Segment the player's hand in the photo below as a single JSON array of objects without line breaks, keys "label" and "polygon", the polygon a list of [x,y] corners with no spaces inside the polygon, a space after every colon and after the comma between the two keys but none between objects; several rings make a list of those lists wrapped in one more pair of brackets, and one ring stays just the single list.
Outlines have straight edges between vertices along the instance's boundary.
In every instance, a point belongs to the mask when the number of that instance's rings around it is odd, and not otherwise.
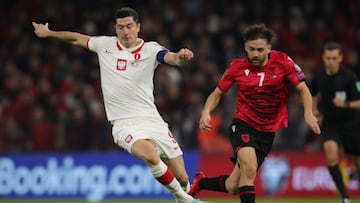
[{"label": "player's hand", "polygon": [[187,61],[191,60],[194,56],[193,52],[189,49],[185,48],[182,48],[177,54],[179,58],[180,62],[179,61],[179,66],[180,66],[184,65]]},{"label": "player's hand", "polygon": [[305,121],[312,131],[316,134],[320,134],[321,132],[318,119],[311,113],[312,114],[305,115]]},{"label": "player's hand", "polygon": [[32,22],[32,24],[34,28],[34,34],[35,32],[36,36],[41,37],[48,37],[50,32],[49,28],[48,27],[48,23],[43,24],[39,23]]},{"label": "player's hand", "polygon": [[211,118],[210,113],[203,112],[201,115],[201,117],[199,123],[199,128],[203,131],[209,132],[210,131],[212,126],[211,127],[210,122]]},{"label": "player's hand", "polygon": [[194,55],[192,51],[191,50],[186,48],[182,48],[178,53],[179,54],[179,58],[182,60],[188,60],[192,59]]},{"label": "player's hand", "polygon": [[344,100],[337,97],[336,96],[333,100],[333,104],[334,103],[336,107],[343,108],[345,107],[345,101]]}]

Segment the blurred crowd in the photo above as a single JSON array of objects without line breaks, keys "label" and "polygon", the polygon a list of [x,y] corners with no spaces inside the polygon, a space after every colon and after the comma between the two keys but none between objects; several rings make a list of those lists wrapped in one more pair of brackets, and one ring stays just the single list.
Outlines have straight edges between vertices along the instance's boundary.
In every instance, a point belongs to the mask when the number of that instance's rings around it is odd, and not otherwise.
[{"label": "blurred crowd", "polygon": [[[278,36],[273,44],[273,48],[285,52],[295,60],[310,78],[313,70],[322,67],[321,58],[321,49],[324,42],[334,40],[340,42],[344,48],[345,59],[343,65],[356,71],[360,78],[360,19],[358,13],[360,9],[360,0],[300,0],[296,1],[280,0],[254,0],[250,1],[228,0],[221,1],[211,0],[160,0],[146,1],[134,0],[130,1],[110,0],[95,1],[81,0],[0,0],[1,41],[0,56],[0,152],[84,151],[102,151],[119,150],[112,140],[110,123],[106,120],[100,86],[98,61],[96,54],[84,49],[51,39],[39,39],[34,35],[31,22],[48,23],[51,29],[76,31],[90,35],[113,35],[114,11],[121,6],[131,6],[141,14],[141,28],[140,37],[147,41],[156,41],[173,51],[177,51],[182,47],[187,47],[194,51],[195,59],[185,67],[179,69],[162,64],[157,70],[154,80],[155,88],[154,92],[156,105],[183,149],[200,149],[207,152],[226,151],[231,149],[226,139],[227,127],[231,122],[236,100],[235,90],[231,89],[225,96],[220,105],[214,112],[213,117],[214,130],[210,133],[203,133],[198,131],[198,119],[207,95],[213,90],[222,74],[233,58],[245,56],[241,34],[244,27],[251,23],[262,22],[274,29]],[[274,144],[275,149],[305,149],[310,132],[304,122],[301,101],[294,89],[289,104],[289,127],[279,132]]]}]

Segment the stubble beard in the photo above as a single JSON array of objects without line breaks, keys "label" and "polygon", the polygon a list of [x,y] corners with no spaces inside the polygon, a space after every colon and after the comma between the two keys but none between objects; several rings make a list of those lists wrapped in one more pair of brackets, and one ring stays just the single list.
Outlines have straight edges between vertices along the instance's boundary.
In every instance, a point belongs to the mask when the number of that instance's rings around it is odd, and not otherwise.
[{"label": "stubble beard", "polygon": [[264,64],[265,58],[262,59],[257,57],[257,58],[254,57],[250,59],[251,62],[254,66],[259,67],[263,65]]}]

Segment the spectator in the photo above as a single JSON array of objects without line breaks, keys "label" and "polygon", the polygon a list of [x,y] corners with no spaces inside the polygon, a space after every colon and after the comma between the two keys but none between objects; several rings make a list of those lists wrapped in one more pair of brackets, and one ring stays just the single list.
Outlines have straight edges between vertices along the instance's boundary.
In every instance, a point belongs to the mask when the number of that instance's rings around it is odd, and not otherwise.
[{"label": "spectator", "polygon": [[[236,55],[243,55],[242,41],[238,37],[243,27],[252,22],[264,22],[280,34],[273,47],[286,52],[304,68],[304,73],[311,72],[311,68],[321,67],[320,53],[322,43],[331,39],[340,41],[343,45],[345,52],[345,57],[360,58],[360,39],[355,34],[360,32],[360,21],[358,15],[360,8],[358,1],[327,0],[311,1],[293,1],[281,0],[274,2],[253,1],[249,2],[231,1],[220,2],[213,0],[195,2],[167,1],[136,1],[110,1],[106,4],[90,3],[84,0],[71,1],[67,0],[58,1],[54,0],[45,1],[37,0],[28,1],[24,0],[1,0],[0,5],[0,14],[2,31],[0,35],[2,42],[0,49],[0,61],[3,66],[0,70],[0,104],[2,109],[0,121],[15,119],[19,129],[24,135],[29,137],[29,131],[21,119],[21,115],[10,113],[10,109],[14,109],[18,104],[17,97],[27,91],[20,83],[27,78],[32,78],[35,89],[39,88],[41,78],[45,78],[49,81],[50,93],[49,97],[33,95],[34,103],[40,103],[47,115],[52,108],[57,108],[49,118],[57,128],[56,132],[65,132],[63,120],[71,115],[74,108],[70,108],[71,102],[82,103],[85,98],[78,92],[81,88],[74,89],[74,81],[80,81],[77,86],[92,86],[95,90],[98,97],[102,97],[100,87],[96,56],[89,54],[53,41],[47,41],[46,46],[33,38],[33,31],[28,24],[29,20],[40,21],[44,19],[49,19],[53,22],[67,22],[66,27],[89,34],[95,33],[111,33],[112,25],[108,23],[112,18],[110,10],[123,4],[129,4],[143,11],[147,23],[142,37],[147,40],[159,40],[154,38],[170,33],[166,46],[172,49],[176,49],[183,46],[190,47],[195,53],[194,62],[189,64],[189,68],[180,72],[183,76],[177,88],[179,96],[174,99],[177,104],[189,104],[190,100],[197,98],[205,98],[211,90],[207,80],[209,76],[218,79],[229,61],[223,60]],[[176,122],[189,123],[189,119],[198,120],[194,114],[199,111],[196,103],[189,111],[183,111]],[[284,132],[280,136],[279,142],[274,143],[274,148],[288,149],[286,137],[295,132]],[[233,106],[232,102],[236,92],[232,91],[220,105],[227,107],[222,109],[231,112]],[[194,148],[191,135],[181,137],[180,142],[185,143],[184,149]],[[58,144],[56,150],[63,150],[62,146],[66,146],[66,140],[62,138],[63,133],[56,133]],[[155,100],[164,103],[175,102],[168,95],[159,94]],[[173,114],[180,110],[176,107],[162,112],[165,118],[171,118]],[[197,61],[201,59],[203,64],[210,64],[212,70],[198,68]],[[359,60],[348,60],[352,67],[359,67]],[[103,150],[113,150],[113,144],[109,144]],[[62,66],[64,72],[58,72],[57,66]],[[162,91],[169,92],[169,88],[164,86]],[[64,28],[65,24],[59,24],[56,28]],[[205,57],[200,57],[205,51],[209,54]],[[179,127],[169,121],[169,126]],[[9,134],[0,133],[4,136],[2,142]],[[223,24],[215,23],[220,19]],[[77,75],[69,79],[68,75]],[[32,150],[26,146],[23,150]],[[204,81],[199,75],[206,77]],[[104,108],[102,102],[99,108]],[[95,145],[87,148],[97,148]],[[95,119],[90,115],[89,120]],[[62,113],[58,112],[63,107]],[[5,128],[0,128],[3,133]],[[224,111],[225,116],[229,113]],[[302,65],[301,61],[307,64]],[[76,10],[81,7],[81,11]],[[13,19],[8,21],[3,19]],[[342,28],[346,28],[344,33]],[[186,132],[195,132],[191,130]]]}]

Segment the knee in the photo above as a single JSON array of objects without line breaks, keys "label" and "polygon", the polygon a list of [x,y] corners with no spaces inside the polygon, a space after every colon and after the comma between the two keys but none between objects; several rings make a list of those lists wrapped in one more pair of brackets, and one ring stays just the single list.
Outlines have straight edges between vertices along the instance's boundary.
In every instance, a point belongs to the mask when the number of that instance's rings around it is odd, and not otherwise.
[{"label": "knee", "polygon": [[146,157],[145,160],[144,160],[147,165],[152,166],[159,164],[160,160],[161,161],[160,157],[156,154],[154,155],[150,156],[152,155]]},{"label": "knee", "polygon": [[147,153],[149,154],[144,154],[138,157],[139,158],[143,161],[144,161],[146,165],[150,166],[154,166],[158,164],[161,160],[158,154],[156,153]]},{"label": "knee", "polygon": [[241,172],[241,178],[245,178],[245,179],[253,181],[253,179],[254,181],[256,176],[257,170],[257,166],[254,165],[254,166],[247,165],[247,166],[242,167]]},{"label": "knee", "polygon": [[156,149],[153,145],[153,144],[148,141],[144,140],[139,140],[135,142],[131,149],[131,154],[136,157],[143,161],[146,165],[151,166],[157,165],[161,160],[159,155]]}]

